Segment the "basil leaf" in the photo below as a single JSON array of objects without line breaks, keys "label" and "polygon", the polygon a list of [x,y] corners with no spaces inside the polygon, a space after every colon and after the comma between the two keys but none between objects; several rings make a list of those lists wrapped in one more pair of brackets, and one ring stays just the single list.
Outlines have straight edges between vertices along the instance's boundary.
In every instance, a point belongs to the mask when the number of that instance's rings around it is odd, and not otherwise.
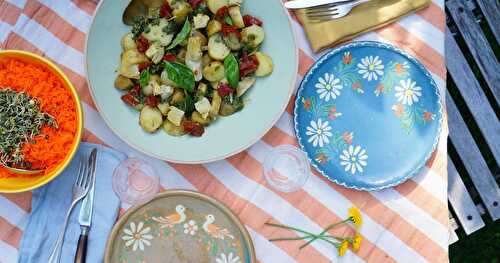
[{"label": "basil leaf", "polygon": [[229,25],[233,26],[233,20],[228,16],[227,15],[224,19],[225,23]]},{"label": "basil leaf", "polygon": [[181,110],[184,111],[186,116],[189,116],[194,112],[195,108],[194,103],[195,103],[193,99],[190,94],[185,94],[185,98],[176,104],[175,106]]},{"label": "basil leaf", "polygon": [[140,74],[140,76],[139,83],[141,87],[143,87],[147,86],[150,80],[150,74],[149,70],[143,70]]},{"label": "basil leaf", "polygon": [[173,62],[169,62],[165,61],[165,70],[167,74],[169,80],[173,82],[178,86],[190,92],[194,91],[195,83],[195,77],[191,69],[184,65],[179,63]]},{"label": "basil leaf", "polygon": [[175,47],[181,43],[188,37],[191,30],[191,26],[189,20],[189,16],[188,18],[187,16],[184,24],[181,30],[176,36],[173,41],[167,48],[167,50],[171,49]]},{"label": "basil leaf", "polygon": [[234,88],[236,88],[238,85],[240,77],[239,72],[239,66],[237,61],[234,55],[231,53],[225,58],[224,62],[224,66],[225,76],[228,81],[230,86]]}]

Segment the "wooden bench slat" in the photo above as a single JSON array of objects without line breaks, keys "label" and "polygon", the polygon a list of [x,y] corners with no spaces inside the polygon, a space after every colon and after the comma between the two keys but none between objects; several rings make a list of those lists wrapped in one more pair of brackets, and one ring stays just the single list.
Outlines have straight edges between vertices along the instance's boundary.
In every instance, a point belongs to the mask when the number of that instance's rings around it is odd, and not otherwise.
[{"label": "wooden bench slat", "polygon": [[485,17],[487,22],[497,41],[498,42],[500,43],[500,4],[498,0],[476,0]]},{"label": "wooden bench slat", "polygon": [[492,218],[495,220],[500,218],[500,189],[482,156],[474,140],[448,91],[446,93],[447,110],[448,116],[449,136],[459,155],[464,164],[465,167],[477,190]]},{"label": "wooden bench slat", "polygon": [[467,45],[473,57],[490,88],[495,98],[496,102],[500,104],[500,74],[498,74],[498,70],[500,67],[495,55],[490,46],[480,27],[477,23],[472,11],[467,8],[466,7],[461,0],[450,0],[446,2],[446,7],[447,7]]},{"label": "wooden bench slat", "polygon": [[451,205],[457,216],[459,221],[467,235],[476,231],[481,228],[485,225],[475,205],[466,188],[451,159],[448,156],[448,198]]},{"label": "wooden bench slat", "polygon": [[465,58],[447,26],[445,34],[445,43],[446,47],[445,51],[447,68],[449,72],[479,127],[496,161],[500,164],[500,141],[498,137],[500,136],[500,124],[494,111],[490,105],[487,98],[475,77]]}]

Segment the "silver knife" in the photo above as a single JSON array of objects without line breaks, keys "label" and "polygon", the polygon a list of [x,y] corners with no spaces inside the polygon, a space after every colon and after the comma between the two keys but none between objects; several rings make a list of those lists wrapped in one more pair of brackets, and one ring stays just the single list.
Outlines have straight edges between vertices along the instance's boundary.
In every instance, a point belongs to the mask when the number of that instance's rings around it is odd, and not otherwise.
[{"label": "silver knife", "polygon": [[97,150],[95,147],[91,152],[89,159],[89,166],[91,170],[92,176],[92,180],[91,185],[89,191],[87,195],[83,200],[78,219],[81,229],[81,233],[79,238],[77,250],[75,256],[74,263],[85,263],[86,259],[87,245],[88,235],[91,225],[93,210],[94,197],[95,189],[95,174],[96,170]]},{"label": "silver knife", "polygon": [[338,3],[348,2],[351,0],[295,0],[293,1],[288,1],[284,3],[284,6],[288,9],[299,9],[313,7],[329,4]]}]

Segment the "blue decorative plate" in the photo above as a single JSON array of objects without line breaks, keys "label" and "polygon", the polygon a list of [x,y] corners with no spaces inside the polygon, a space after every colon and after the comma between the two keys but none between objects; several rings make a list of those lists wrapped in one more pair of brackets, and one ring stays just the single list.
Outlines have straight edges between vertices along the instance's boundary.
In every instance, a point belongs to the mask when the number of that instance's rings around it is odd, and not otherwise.
[{"label": "blue decorative plate", "polygon": [[402,183],[421,169],[436,148],[441,128],[442,108],[439,98],[439,91],[428,71],[414,58],[393,46],[377,42],[355,42],[337,48],[320,58],[307,74],[301,83],[295,104],[295,130],[300,144],[314,167],[330,180],[343,186],[360,190],[378,190]]}]

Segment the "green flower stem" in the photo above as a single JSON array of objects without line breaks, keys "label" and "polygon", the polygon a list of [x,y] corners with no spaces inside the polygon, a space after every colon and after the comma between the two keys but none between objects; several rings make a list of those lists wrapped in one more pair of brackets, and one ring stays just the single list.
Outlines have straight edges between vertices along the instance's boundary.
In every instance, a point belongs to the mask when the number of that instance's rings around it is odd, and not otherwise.
[{"label": "green flower stem", "polygon": [[346,218],[348,219],[331,224],[324,229],[320,234],[310,240],[306,243],[301,246],[300,249],[301,249],[307,246],[311,243],[313,242],[320,237],[321,237],[328,231],[336,226],[347,222],[351,220],[350,218]]},{"label": "green flower stem", "polygon": [[[305,234],[306,236],[301,237],[292,239],[286,238],[282,240],[298,240],[310,238],[314,238],[314,240],[319,239],[320,239],[333,245],[334,245],[336,248],[338,244],[322,236],[319,236],[309,232],[297,228],[279,224],[271,223],[264,223],[267,225],[292,230]],[[282,241],[280,240],[275,240],[278,241]],[[274,240],[269,240],[272,241]]]}]

